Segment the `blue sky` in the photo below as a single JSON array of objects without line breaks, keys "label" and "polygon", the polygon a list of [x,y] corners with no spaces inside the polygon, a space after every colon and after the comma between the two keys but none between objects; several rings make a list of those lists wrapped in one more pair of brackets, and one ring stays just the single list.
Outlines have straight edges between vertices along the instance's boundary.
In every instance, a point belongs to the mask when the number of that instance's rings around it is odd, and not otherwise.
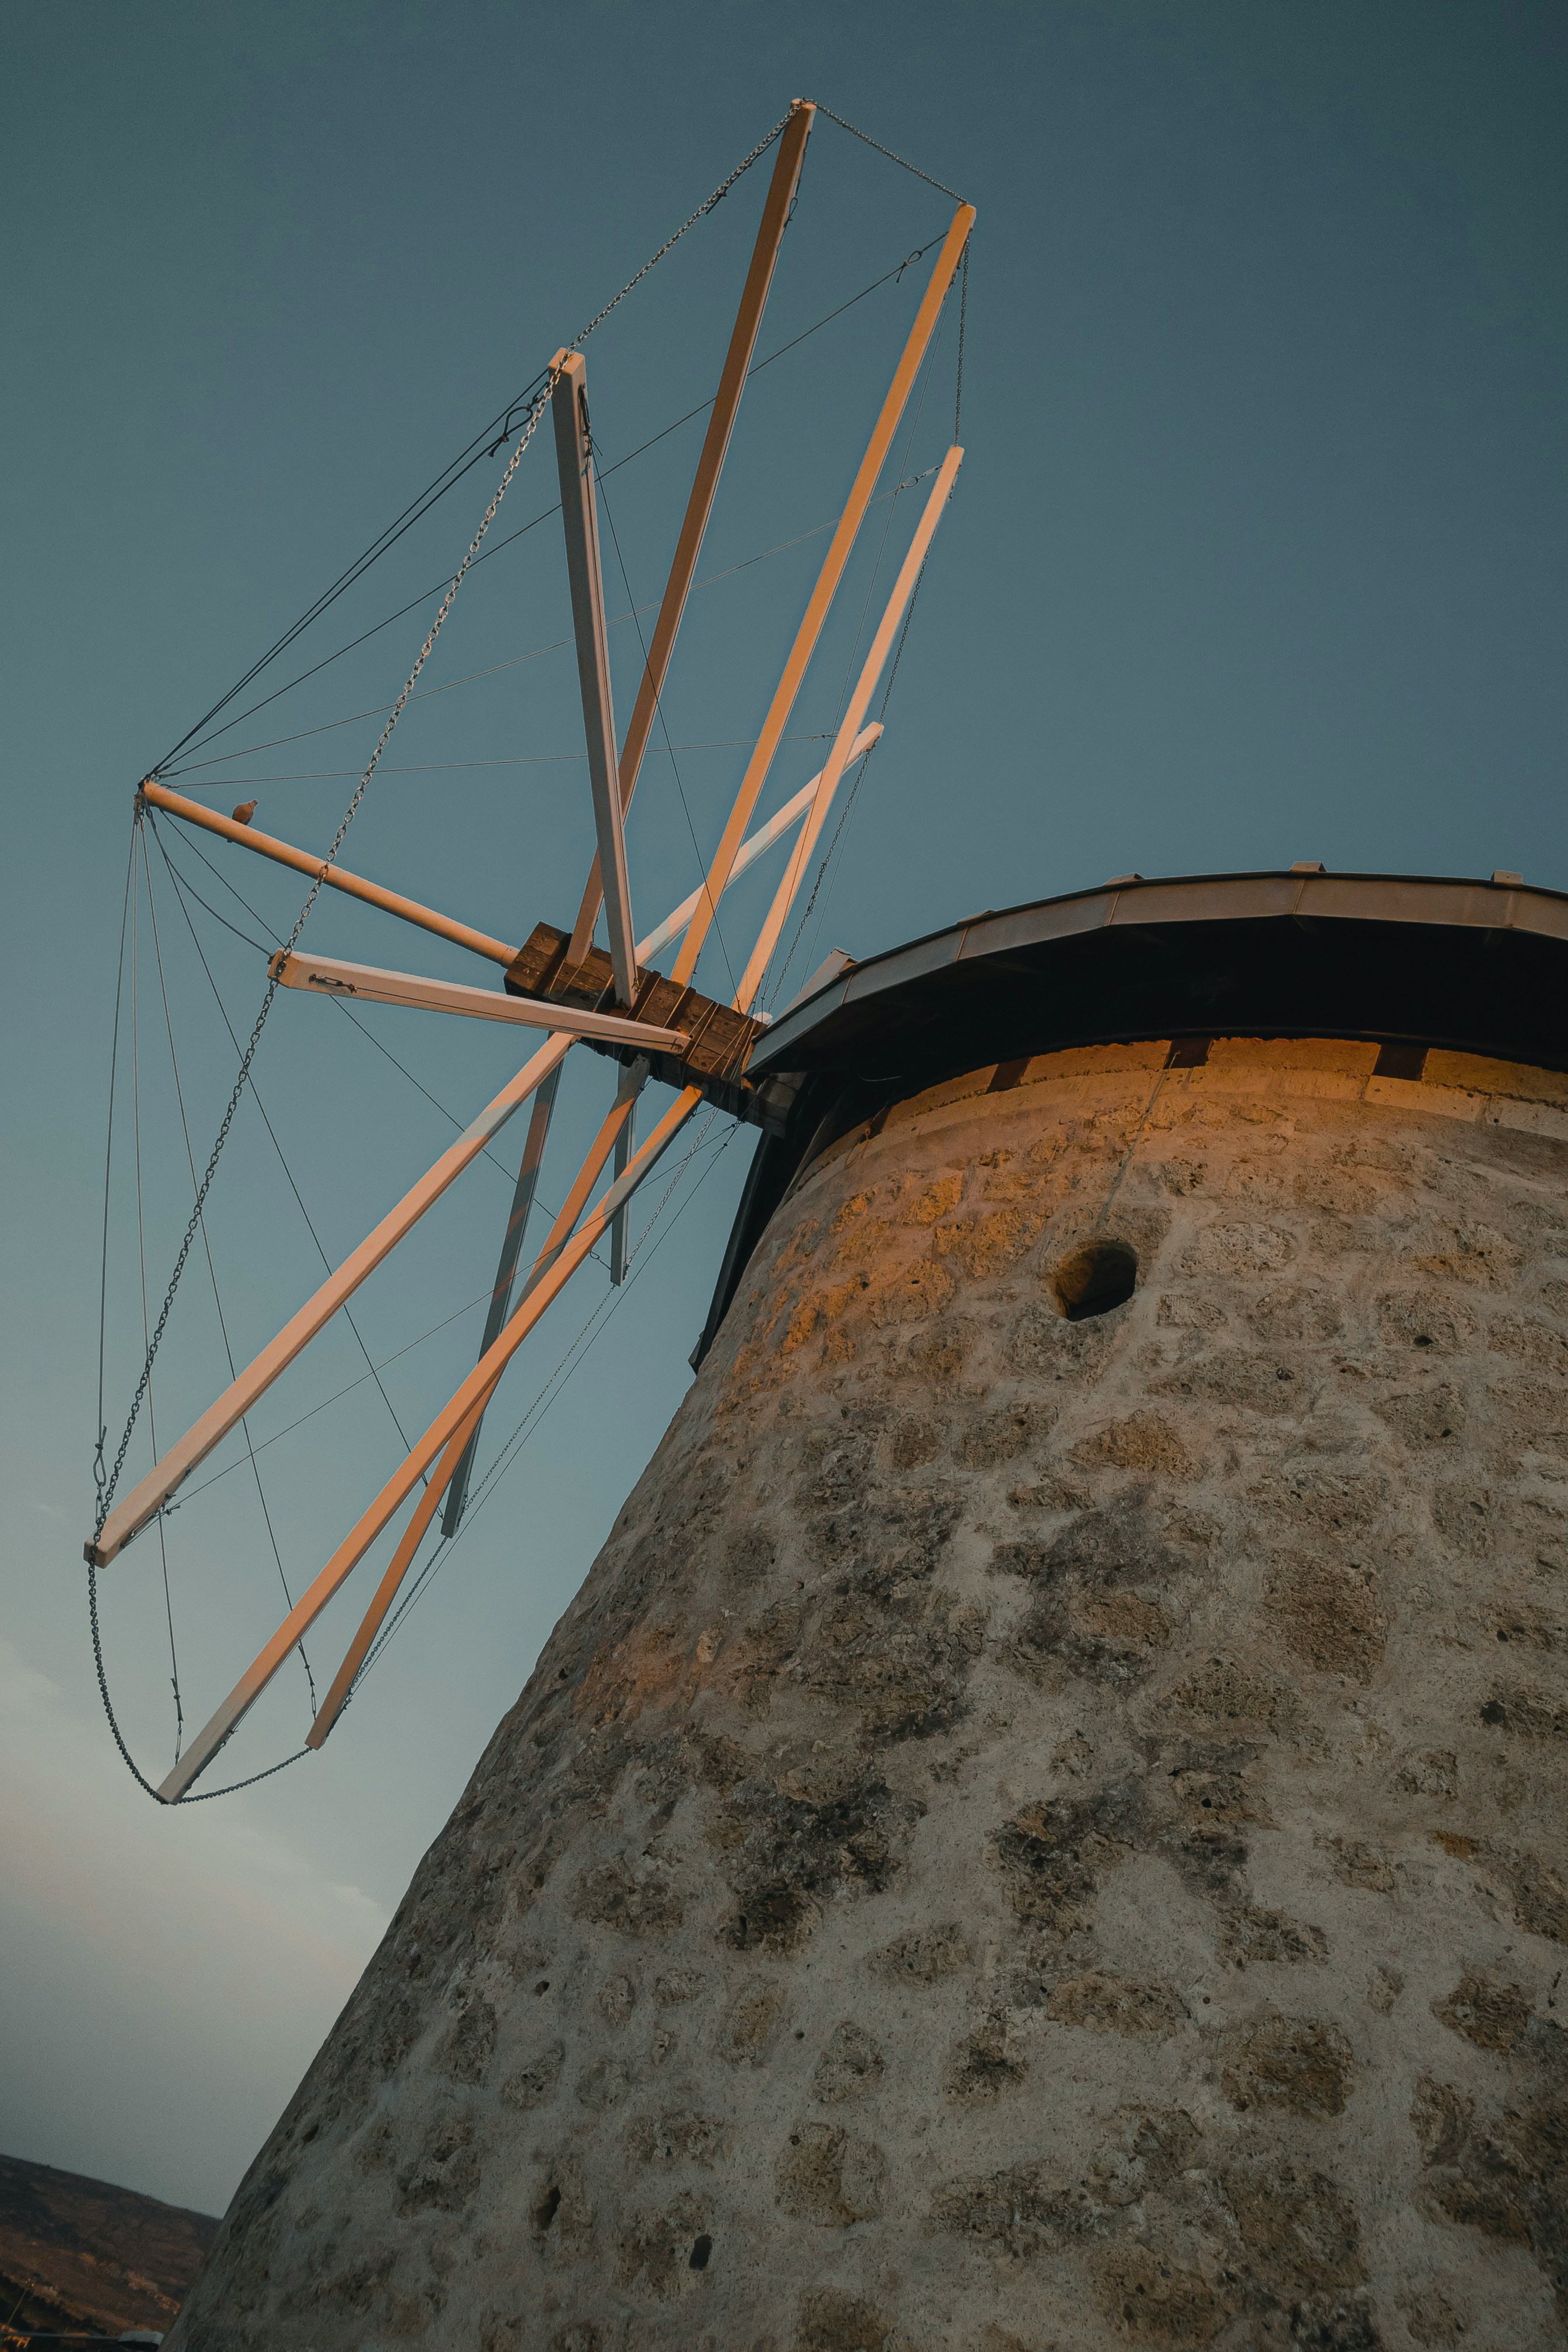
[{"label": "blue sky", "polygon": [[[857,951],[1129,869],[1178,873],[1323,860],[1331,866],[1484,875],[1563,887],[1565,29],[1551,5],[11,4],[0,26],[7,224],[5,1468],[0,2112],[9,2149],[218,2210],[330,2021],[497,1719],[574,1588],[689,1378],[687,1368],[749,1150],[721,1121],[638,1260],[636,1279],[321,1758],[242,1795],[174,1814],[155,1810],[124,1773],[93,1687],[79,1558],[90,1517],[104,1112],[132,797],[136,781],[779,119],[809,95],[978,205],[961,425],[968,455],[915,617],[887,735],[844,830],[784,994],[830,944]],[[469,577],[343,856],[350,864],[508,938],[570,918],[592,840],[558,523],[541,522]],[[629,831],[643,928],[693,886],[754,730],[917,298],[919,269],[888,279],[750,387],[667,697],[672,750],[650,752]],[[387,1009],[368,1023],[384,1053],[327,1006],[282,999],[256,1062],[257,1087],[324,1248],[336,1260],[521,1058],[518,1038]],[[219,999],[248,1028],[262,957],[191,904],[210,984],[155,845],[136,940],[147,1277],[154,1312],[191,1192],[163,1007],[199,1165],[233,1076]],[[587,344],[594,428],[607,465],[673,424],[711,391],[761,201],[765,164],[682,242]],[[329,838],[417,649],[429,600],[211,745],[186,780],[216,805],[255,795],[261,824],[313,847]],[[368,1286],[355,1316],[404,1426],[423,1425],[471,1361],[509,1177],[484,1162]],[[389,1412],[335,1326],[260,1412],[255,1429],[285,1573],[315,1570],[396,1457]],[[949,202],[831,124],[815,131],[762,342],[775,351],[941,233]],[[248,1465],[232,1447],[165,1527],[189,1725],[270,1630],[281,1598]],[[236,1357],[273,1330],[320,1271],[264,1128],[248,1105],[215,1186],[208,1220]],[[162,1771],[173,1752],[163,1562],[148,1537],[104,1580],[116,1695],[138,1753]],[[256,690],[269,692],[449,574],[499,476],[488,460]],[[674,430],[609,481],[613,612],[657,600],[701,422]],[[774,774],[771,806],[819,765],[858,628],[912,528],[914,499],[877,509]],[[123,1061],[111,1222],[107,1416],[119,1423],[138,1366],[139,1275]],[[156,1404],[166,1440],[225,1377],[205,1260],[193,1265],[160,1360]],[[317,950],[482,982],[458,952],[335,900],[312,919]],[[237,851],[213,851],[246,912],[168,827],[175,864],[253,941],[290,927],[292,881]],[[570,1293],[512,1370],[492,1436],[509,1433],[564,1361],[605,1287]],[[940,457],[953,427],[955,322],[949,318],[886,486]],[[253,1771],[299,1744],[303,1677],[284,1676],[225,1759]],[[608,1075],[573,1063],[546,1197],[559,1199]],[[522,462],[495,530],[516,530],[553,501],[547,440]],[[765,879],[737,898],[702,975],[720,990]],[[623,718],[637,678],[636,623],[612,631]],[[350,1622],[331,1619],[312,1663],[330,1675]]]}]

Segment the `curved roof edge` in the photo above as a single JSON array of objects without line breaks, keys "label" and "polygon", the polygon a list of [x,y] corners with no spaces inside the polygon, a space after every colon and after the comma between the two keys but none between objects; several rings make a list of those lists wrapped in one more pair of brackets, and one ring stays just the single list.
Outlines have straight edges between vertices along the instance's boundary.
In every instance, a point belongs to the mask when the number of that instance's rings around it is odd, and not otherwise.
[{"label": "curved roof edge", "polygon": [[1568,1069],[1568,894],[1533,887],[1500,872],[1489,880],[1331,874],[1317,866],[1282,871],[1149,880],[1137,877],[975,918],[844,969],[782,1015],[754,1045],[748,1068],[794,1093],[785,1133],[764,1136],[745,1188],[695,1364],[710,1346],[752,1252],[795,1179],[837,1136],[928,1086],[990,1063],[1010,1071],[1049,1051],[1152,1039],[1197,1040],[1220,1036],[1341,1036],[1416,1049],[1439,1047],[1548,1068]]},{"label": "curved roof edge", "polygon": [[[1412,962],[1426,962],[1412,930],[1497,936],[1568,946],[1568,894],[1525,885],[1510,874],[1488,880],[1331,873],[1300,869],[1150,879],[1135,877],[973,918],[848,967],[809,998],[790,1007],[759,1041],[750,1061],[752,1074],[823,1065],[825,1052],[847,1027],[863,1038],[908,991],[947,975],[961,983],[980,968],[1011,966],[1019,979],[1041,977],[1068,943],[1155,934],[1168,945],[1219,945],[1211,926],[1290,927],[1303,933],[1342,925],[1396,927]],[[1172,1001],[1162,1012],[1163,1024],[1194,1024],[1199,1008]],[[1370,1001],[1353,1034],[1385,1034],[1387,1025]],[[1237,933],[1224,943],[1251,964],[1264,943]],[[1076,1034],[1062,1044],[1093,1042]]]}]

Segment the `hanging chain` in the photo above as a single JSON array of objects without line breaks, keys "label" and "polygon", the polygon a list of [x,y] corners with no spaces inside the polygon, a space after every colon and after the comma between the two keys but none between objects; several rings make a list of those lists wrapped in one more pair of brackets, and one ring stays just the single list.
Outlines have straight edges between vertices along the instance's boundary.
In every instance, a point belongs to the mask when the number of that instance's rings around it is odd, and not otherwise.
[{"label": "hanging chain", "polygon": [[622,301],[694,226],[715,208],[744,173],[761,158],[779,137],[804,101],[795,100],[786,113],[620,290],[575,337],[569,349],[579,348],[617,305]]},{"label": "hanging chain", "polygon": [[[567,349],[577,349],[700,220],[712,211],[739,180],[775,142],[802,102],[797,100],[772,129],[626,283],[576,335]],[[489,455],[496,455],[510,436],[512,415],[532,397],[538,378],[509,406],[499,438],[490,446]]]},{"label": "hanging chain", "polygon": [[[533,404],[500,483],[462,561],[451,581],[406,682],[395,705],[282,950],[282,959],[291,953],[324,887],[380,760],[409,699],[458,592],[544,413],[557,377],[552,371]],[[184,1235],[112,1467],[100,1491],[95,1541],[105,1525],[151,1377],[153,1364],[216,1170],[248,1077],[260,1036],[280,983],[274,970],[269,977]]]},{"label": "hanging chain", "polygon": [[107,1477],[103,1456],[108,1433],[103,1415],[105,1378],[107,1276],[115,1099],[126,940],[140,819],[133,816],[123,901],[111,1045],[110,1086],[107,1118],[99,1315],[97,1430],[93,1459],[94,1488],[101,1495]]},{"label": "hanging chain", "polygon": [[120,1727],[110,1698],[103,1658],[97,1591],[97,1569],[89,1555],[88,1565],[88,1579],[89,1622],[96,1675],[102,1702],[113,1738],[124,1762],[134,1779],[145,1792],[156,1800],[158,1791],[139,1769],[131,1753]]}]

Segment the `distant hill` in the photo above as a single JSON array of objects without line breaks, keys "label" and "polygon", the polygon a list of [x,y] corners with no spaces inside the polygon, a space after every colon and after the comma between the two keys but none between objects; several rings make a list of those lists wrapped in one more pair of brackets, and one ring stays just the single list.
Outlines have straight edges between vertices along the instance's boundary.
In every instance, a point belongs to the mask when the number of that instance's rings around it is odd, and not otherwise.
[{"label": "distant hill", "polygon": [[0,2155],[0,2320],[18,2328],[86,2328],[114,2336],[133,2326],[163,2332],[170,2327],[218,2225],[216,2218],[174,2207],[116,2186]]}]

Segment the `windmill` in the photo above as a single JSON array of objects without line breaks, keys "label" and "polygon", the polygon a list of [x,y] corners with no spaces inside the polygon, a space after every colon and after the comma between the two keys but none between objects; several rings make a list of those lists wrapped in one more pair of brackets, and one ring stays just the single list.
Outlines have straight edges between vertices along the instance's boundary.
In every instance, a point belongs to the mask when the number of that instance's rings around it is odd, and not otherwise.
[{"label": "windmill", "polygon": [[[166,1804],[182,1801],[384,1531],[407,1511],[395,1549],[311,1724],[306,1748],[319,1751],[338,1720],[437,1513],[449,1538],[461,1521],[481,1424],[510,1360],[602,1239],[609,1238],[613,1282],[626,1270],[626,1207],[701,1104],[764,1130],[781,1126],[792,1095],[788,1077],[753,1078],[747,1065],[766,1024],[758,994],[842,783],[882,732],[869,716],[963,457],[955,443],[937,468],[822,769],[765,821],[756,820],[782,740],[967,247],[975,211],[960,201],[931,264],[921,299],[702,882],[662,921],[638,940],[625,829],[715,498],[818,107],[801,100],[740,169],[776,145],[772,174],[726,356],[628,724],[618,731],[612,689],[584,335],[557,352],[531,393],[504,474],[324,859],[258,828],[249,803],[226,818],[153,772],[139,786],[138,813],[156,811],[306,877],[310,887],[290,937],[270,961],[267,992],[195,1204],[114,1463],[101,1476],[98,1522],[86,1549],[100,1682],[110,1703],[98,1638],[96,1577],[166,1510],[189,1479],[519,1110],[531,1113],[478,1360],[153,1793]],[[122,1497],[117,1491],[173,1297],[269,1007],[279,988],[544,1031],[542,1043],[448,1148]],[[349,870],[338,854],[376,766],[519,463],[549,415],[556,458],[596,853],[570,929],[540,922],[524,943],[502,940]],[[324,891],[342,893],[500,969],[499,990],[318,954],[300,944],[306,922]],[[579,1044],[617,1065],[611,1103],[545,1239],[523,1272],[523,1243],[563,1061]],[[788,841],[784,869],[729,1003],[693,986],[699,959],[724,892],[759,858]],[[637,1108],[650,1082],[674,1093],[638,1138]]]}]

